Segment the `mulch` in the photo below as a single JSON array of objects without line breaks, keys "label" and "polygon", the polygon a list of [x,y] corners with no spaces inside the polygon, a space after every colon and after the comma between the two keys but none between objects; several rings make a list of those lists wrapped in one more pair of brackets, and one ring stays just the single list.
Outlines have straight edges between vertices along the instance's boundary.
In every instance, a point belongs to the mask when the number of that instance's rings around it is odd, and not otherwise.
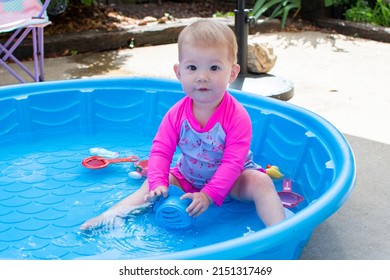
[{"label": "mulch", "polygon": [[58,15],[48,15],[53,24],[44,29],[46,34],[59,34],[84,31],[87,30],[107,30],[105,31],[116,30],[128,26],[137,25],[146,17],[152,17],[158,19],[164,17],[168,17],[171,19],[180,18],[203,17],[212,17],[216,12],[225,13],[234,11],[235,7],[235,3],[231,2],[212,0],[201,0],[191,1],[146,1],[145,3],[125,4],[107,4],[99,3],[90,7],[83,5],[76,1],[71,1],[65,11]]}]

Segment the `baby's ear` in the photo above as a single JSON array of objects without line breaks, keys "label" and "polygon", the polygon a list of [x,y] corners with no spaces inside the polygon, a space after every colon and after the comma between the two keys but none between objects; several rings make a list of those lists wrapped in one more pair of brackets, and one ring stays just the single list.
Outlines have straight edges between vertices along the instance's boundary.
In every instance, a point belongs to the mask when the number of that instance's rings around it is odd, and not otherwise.
[{"label": "baby's ear", "polygon": [[176,63],[175,65],[174,63],[173,69],[176,75],[177,79],[181,80],[180,79],[180,71],[179,67],[180,68],[178,63]]},{"label": "baby's ear", "polygon": [[233,64],[231,72],[230,79],[229,83],[231,83],[236,79],[240,72],[240,65],[236,63],[237,64]]}]

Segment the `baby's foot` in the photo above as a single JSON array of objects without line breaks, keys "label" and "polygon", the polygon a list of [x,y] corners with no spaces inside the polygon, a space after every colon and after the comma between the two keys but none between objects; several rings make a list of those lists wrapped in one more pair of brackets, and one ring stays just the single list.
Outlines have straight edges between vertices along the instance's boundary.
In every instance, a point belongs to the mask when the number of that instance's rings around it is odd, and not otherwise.
[{"label": "baby's foot", "polygon": [[116,219],[119,218],[115,213],[104,213],[100,215],[88,220],[85,222],[79,227],[80,231],[85,232],[91,231],[97,229],[104,227],[109,227],[114,224]]}]

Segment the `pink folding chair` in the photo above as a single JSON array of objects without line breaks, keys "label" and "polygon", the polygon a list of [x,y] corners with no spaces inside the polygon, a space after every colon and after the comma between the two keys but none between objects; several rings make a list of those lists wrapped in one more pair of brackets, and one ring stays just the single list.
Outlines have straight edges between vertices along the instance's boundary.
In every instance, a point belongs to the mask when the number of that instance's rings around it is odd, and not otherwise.
[{"label": "pink folding chair", "polygon": [[[43,5],[39,0],[0,0],[0,64],[21,83],[27,82],[11,67],[9,62],[13,61],[20,68],[35,82],[39,82],[44,80],[44,36],[43,31],[44,27],[50,24],[46,11],[51,0],[46,0]],[[14,52],[17,48],[31,32],[34,67],[33,70],[28,69],[19,59],[15,57]]]}]

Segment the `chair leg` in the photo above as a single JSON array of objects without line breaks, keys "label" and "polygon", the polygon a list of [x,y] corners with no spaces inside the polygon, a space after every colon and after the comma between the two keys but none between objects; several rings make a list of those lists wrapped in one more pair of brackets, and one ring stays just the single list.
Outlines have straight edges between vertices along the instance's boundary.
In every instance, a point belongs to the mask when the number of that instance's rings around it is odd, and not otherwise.
[{"label": "chair leg", "polygon": [[38,53],[39,61],[39,65],[40,81],[44,81],[45,76],[44,69],[44,28],[42,27],[38,27],[38,49],[39,55]]},{"label": "chair leg", "polygon": [[34,71],[34,78],[35,82],[40,82],[44,81],[44,38],[43,27],[35,27],[33,28],[32,29],[32,39],[33,49]]},{"label": "chair leg", "polygon": [[[25,82],[11,67],[1,59],[0,60],[0,65],[2,66],[12,75],[21,83],[25,83]],[[1,48],[1,44],[0,46]]]},{"label": "chair leg", "polygon": [[[7,60],[11,60],[15,62],[26,74],[32,78],[34,82],[39,82],[44,81],[44,34],[43,32],[44,26],[40,26],[38,27],[27,27],[22,34],[18,36],[23,28],[20,29],[12,35],[12,36],[4,45],[0,44],[0,66],[3,66],[11,74],[21,83],[27,82],[15,71],[6,63]],[[27,36],[31,31],[32,39],[33,55],[34,71],[30,71],[26,66],[13,55],[13,53],[15,50]]]},{"label": "chair leg", "polygon": [[32,29],[32,38],[33,52],[34,70],[34,76],[33,78],[35,82],[39,82],[38,62],[39,52],[38,54],[37,39],[37,30],[34,26]]},{"label": "chair leg", "polygon": [[[7,49],[8,49],[12,42],[14,42],[14,41],[22,30],[24,29],[22,28],[20,28],[16,30],[12,35],[3,45],[4,48]],[[7,58],[4,54],[4,58],[3,59],[4,61],[8,59]],[[0,50],[0,54],[1,56],[3,52],[1,48]]]},{"label": "chair leg", "polygon": [[[8,40],[6,44],[8,47],[6,48],[0,44],[0,48],[2,51],[2,58],[1,58],[4,63],[8,60],[12,60],[28,75],[35,81],[37,81],[36,80],[32,72],[19,60],[12,54],[15,50],[27,36],[31,31],[34,28],[30,27],[27,27],[23,33],[17,38],[15,36],[16,41],[14,42],[10,40]],[[25,84],[25,80],[18,74],[14,71],[9,71],[10,67],[4,67],[20,82]]]},{"label": "chair leg", "polygon": [[34,76],[35,82],[39,82],[44,81],[44,53],[43,32],[43,28],[41,27],[34,27],[32,30],[33,55],[34,61]]}]

